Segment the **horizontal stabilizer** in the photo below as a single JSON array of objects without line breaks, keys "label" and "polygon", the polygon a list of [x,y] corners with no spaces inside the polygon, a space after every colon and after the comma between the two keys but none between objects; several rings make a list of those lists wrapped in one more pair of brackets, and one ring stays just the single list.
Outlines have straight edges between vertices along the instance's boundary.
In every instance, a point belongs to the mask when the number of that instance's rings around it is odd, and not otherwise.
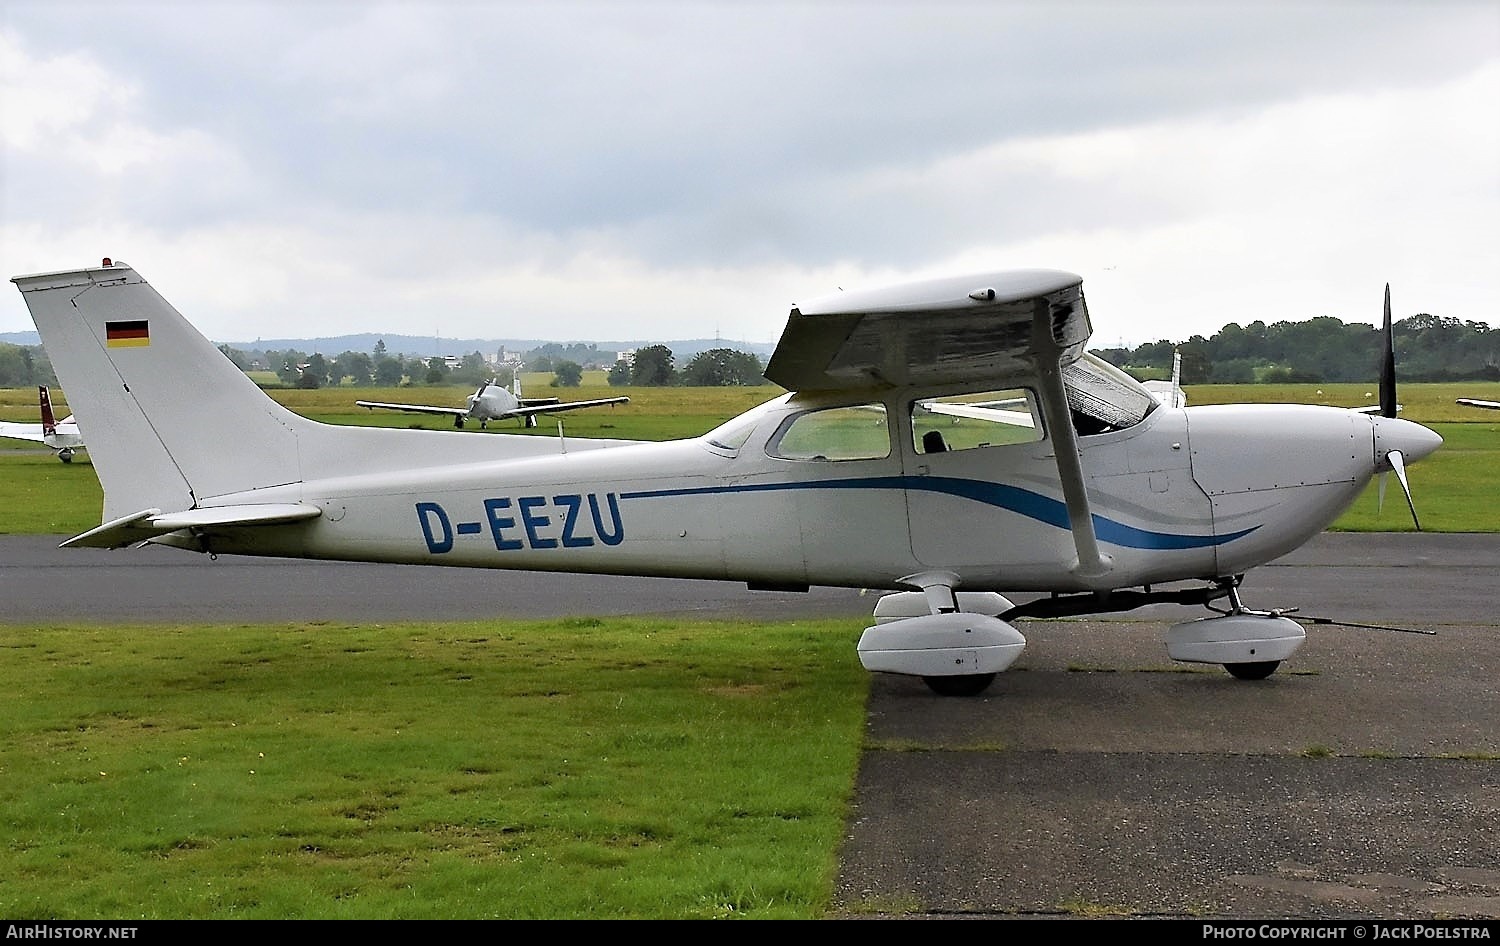
[{"label": "horizontal stabilizer", "polygon": [[60,547],[119,548],[140,543],[156,537],[181,530],[214,527],[276,525],[314,518],[322,513],[318,507],[306,504],[263,504],[202,508],[163,514],[160,509],[149,509],[116,519],[63,542]]}]

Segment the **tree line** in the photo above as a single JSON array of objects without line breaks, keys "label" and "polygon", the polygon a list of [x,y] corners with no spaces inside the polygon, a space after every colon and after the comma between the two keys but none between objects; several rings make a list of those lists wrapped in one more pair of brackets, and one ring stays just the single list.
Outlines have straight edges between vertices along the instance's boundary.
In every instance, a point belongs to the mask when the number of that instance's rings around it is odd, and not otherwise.
[{"label": "tree line", "polygon": [[[1335,317],[1319,317],[1299,322],[1227,324],[1211,337],[1195,335],[1184,342],[1157,341],[1130,348],[1117,347],[1098,351],[1100,356],[1141,378],[1169,377],[1174,351],[1181,354],[1181,379],[1184,384],[1220,383],[1353,382],[1375,380],[1383,347],[1381,329],[1367,324],[1347,324]],[[1421,381],[1500,380],[1500,329],[1492,329],[1486,323],[1420,314],[1395,322],[1393,334],[1398,375],[1404,380]]]},{"label": "tree line", "polygon": [[629,361],[617,361],[608,373],[607,380],[611,386],[756,386],[764,383],[764,367],[757,355],[729,348],[715,348],[698,353],[681,369],[676,368],[672,351],[664,344],[637,349]]},{"label": "tree line", "polygon": [[[223,345],[220,350],[245,372],[259,366],[274,373],[286,387],[315,388],[346,384],[390,387],[415,384],[457,384],[478,385],[495,377],[497,368],[476,351],[462,357],[460,364],[451,367],[443,357],[420,358],[388,353],[382,339],[371,353],[347,351],[333,357],[291,349],[248,353]],[[698,353],[681,370],[674,365],[674,353],[664,344],[638,349],[631,360],[620,360],[592,345],[550,343],[527,354],[522,366],[527,371],[553,373],[552,387],[576,387],[581,384],[585,367],[597,367],[601,361],[613,362],[607,376],[609,385],[658,386],[762,385],[764,367],[756,355],[723,347]],[[586,366],[566,356],[586,357]]]}]

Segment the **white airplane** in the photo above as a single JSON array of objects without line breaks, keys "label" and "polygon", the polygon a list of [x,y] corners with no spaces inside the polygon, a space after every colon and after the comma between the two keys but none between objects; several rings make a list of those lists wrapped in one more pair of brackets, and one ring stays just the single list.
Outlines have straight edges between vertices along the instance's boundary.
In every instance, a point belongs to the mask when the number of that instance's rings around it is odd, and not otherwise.
[{"label": "white airplane", "polygon": [[[1305,631],[1282,612],[1249,610],[1238,594],[1244,573],[1293,550],[1330,524],[1378,473],[1403,470],[1442,444],[1428,428],[1392,416],[1314,405],[1169,406],[1121,371],[1084,352],[1091,330],[1079,276],[1051,270],[1012,271],[838,293],[793,307],[765,376],[791,391],[697,438],[660,443],[333,426],[299,417],[268,398],[129,266],[107,262],[99,267],[15,278],[73,406],[91,432],[90,450],[104,490],[104,522],[63,546],[113,548],[151,542],[202,552],[741,581],[756,589],[805,590],[812,584],[886,590],[856,650],[868,670],[918,676],[939,694],[978,694],[1026,645],[1015,619],[1123,611],[1151,603],[1202,604],[1216,615],[1175,625],[1165,635],[1171,659],[1223,665],[1238,678],[1264,678],[1303,643]],[[933,414],[926,404],[967,399],[1024,405],[1030,426]],[[111,345],[119,326],[136,327],[135,345]],[[233,429],[228,442],[205,443],[202,429]],[[1031,592],[1043,595],[1016,606],[1001,595]]]},{"label": "white airplane", "polygon": [[50,400],[50,394],[47,386],[38,386],[42,422],[40,424],[5,422],[0,422],[0,437],[24,440],[43,443],[54,451],[60,460],[65,463],[71,462],[77,449],[82,449],[85,445],[74,416],[70,414],[61,421],[56,421]]},{"label": "white airplane", "polygon": [[1469,398],[1460,398],[1455,401],[1461,405],[1494,410],[1500,410],[1500,402]]},{"label": "white airplane", "polygon": [[465,420],[478,420],[482,429],[492,420],[520,418],[526,427],[536,427],[536,415],[629,402],[626,396],[563,403],[559,398],[521,398],[521,380],[518,372],[513,379],[513,391],[509,391],[493,380],[483,383],[474,394],[467,396],[467,406],[463,408],[376,402],[358,400],[355,405],[371,409],[388,409],[406,412],[453,416],[455,428],[463,428]]}]

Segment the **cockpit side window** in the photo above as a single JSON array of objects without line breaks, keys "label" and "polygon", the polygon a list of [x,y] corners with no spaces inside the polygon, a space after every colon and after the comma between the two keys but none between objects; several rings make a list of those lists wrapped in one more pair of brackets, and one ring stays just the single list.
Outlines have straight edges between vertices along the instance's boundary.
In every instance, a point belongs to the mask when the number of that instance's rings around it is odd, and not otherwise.
[{"label": "cockpit side window", "polygon": [[790,460],[842,461],[885,458],[891,453],[889,426],[884,405],[879,403],[866,404],[809,411],[793,416],[772,439],[766,450],[771,456]]},{"label": "cockpit side window", "polygon": [[1038,441],[1042,439],[1043,427],[1034,395],[1026,389],[1017,388],[921,399],[913,403],[911,418],[914,448],[919,455]]}]

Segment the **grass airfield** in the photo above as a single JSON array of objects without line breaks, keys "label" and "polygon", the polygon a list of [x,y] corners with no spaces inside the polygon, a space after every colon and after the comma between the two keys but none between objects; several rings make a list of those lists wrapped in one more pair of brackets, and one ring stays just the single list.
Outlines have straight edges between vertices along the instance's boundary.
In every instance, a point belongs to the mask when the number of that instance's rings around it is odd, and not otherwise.
[{"label": "grass airfield", "polygon": [[[863,739],[868,678],[852,654],[863,622],[754,623],[600,618],[473,624],[157,626],[7,626],[1,613],[0,791],[9,839],[0,854],[0,914],[11,920],[198,918],[816,918],[829,915],[840,843]],[[1405,385],[1403,417],[1433,425],[1446,439],[1442,450],[1410,471],[1418,508],[1428,531],[1500,531],[1495,472],[1500,456],[1500,414],[1452,405],[1459,395],[1500,400],[1500,385]],[[18,441],[0,441],[0,533],[73,534],[98,524],[101,495],[85,452],[69,465]],[[630,389],[631,404],[564,416],[566,435],[648,440],[694,436],[781,391],[765,389]],[[464,388],[342,389],[272,392],[288,408],[325,422],[452,428],[443,418],[359,410],[355,398],[462,404]],[[1188,388],[1192,405],[1248,398],[1355,406],[1369,403],[1360,387]],[[1374,486],[1334,528],[1409,531],[1411,520],[1393,483],[1382,514],[1375,511]],[[35,390],[0,391],[0,418],[35,420]],[[527,378],[526,392],[580,399],[621,393],[601,385],[556,391]],[[544,419],[532,435],[557,436],[556,422]]]}]

